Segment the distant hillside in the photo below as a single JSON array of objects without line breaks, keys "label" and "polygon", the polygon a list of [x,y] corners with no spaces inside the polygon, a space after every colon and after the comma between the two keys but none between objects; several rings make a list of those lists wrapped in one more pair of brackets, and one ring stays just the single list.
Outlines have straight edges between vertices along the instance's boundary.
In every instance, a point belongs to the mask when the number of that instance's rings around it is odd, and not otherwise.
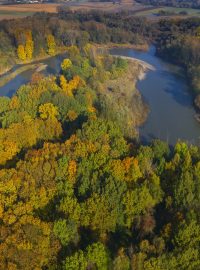
[{"label": "distant hillside", "polygon": [[137,0],[137,2],[144,4],[148,4],[156,6],[166,6],[181,7],[196,8],[200,8],[200,0]]}]

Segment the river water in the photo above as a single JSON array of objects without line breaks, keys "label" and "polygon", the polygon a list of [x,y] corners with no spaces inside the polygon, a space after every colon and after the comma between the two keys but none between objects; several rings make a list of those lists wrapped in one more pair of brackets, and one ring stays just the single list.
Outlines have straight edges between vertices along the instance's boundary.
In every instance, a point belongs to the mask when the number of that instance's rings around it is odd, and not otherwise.
[{"label": "river water", "polygon": [[180,139],[195,144],[200,145],[200,124],[194,119],[195,111],[193,105],[193,98],[184,75],[184,71],[179,67],[165,62],[155,55],[155,47],[151,46],[148,52],[142,52],[131,49],[113,49],[111,54],[126,56],[136,58],[144,61],[154,66],[155,70],[153,71],[148,71],[144,79],[137,82],[137,87],[150,107],[150,112],[147,120],[144,125],[140,129],[140,138],[143,143],[149,143],[152,139],[157,138],[167,141],[169,144],[173,145]]},{"label": "river water", "polygon": [[[136,58],[144,61],[154,66],[155,70],[148,71],[144,79],[137,82],[137,87],[150,107],[150,112],[147,120],[144,125],[140,128],[140,134],[141,142],[145,143],[149,143],[152,139],[157,138],[167,141],[170,145],[174,145],[178,139],[184,140],[190,143],[200,145],[200,125],[194,118],[195,111],[193,105],[193,98],[188,86],[183,70],[179,67],[167,63],[163,61],[155,55],[155,49],[153,46],[146,52],[142,52],[131,49],[115,49],[111,50],[111,54],[126,56]],[[0,96],[12,96],[20,86],[30,81],[31,77],[35,70],[28,70],[19,75],[4,86],[0,88]],[[42,72],[46,75],[53,74],[58,74],[60,70],[60,65],[65,56],[66,55],[60,55],[43,61],[41,62],[47,65],[47,69]]]},{"label": "river water", "polygon": [[[0,96],[6,96],[10,97],[18,90],[20,86],[25,84],[29,82],[30,81],[33,74],[36,70],[37,69],[29,69],[16,76],[14,79],[10,80],[7,84],[2,87],[0,87]],[[47,68],[40,73],[44,74],[46,76],[54,74],[53,75],[59,74],[60,70],[60,67],[63,60],[66,56],[65,54],[61,54],[41,61],[36,61],[33,63],[38,63],[42,62],[43,64],[47,65]],[[13,70],[16,70],[16,67],[14,67]]]}]

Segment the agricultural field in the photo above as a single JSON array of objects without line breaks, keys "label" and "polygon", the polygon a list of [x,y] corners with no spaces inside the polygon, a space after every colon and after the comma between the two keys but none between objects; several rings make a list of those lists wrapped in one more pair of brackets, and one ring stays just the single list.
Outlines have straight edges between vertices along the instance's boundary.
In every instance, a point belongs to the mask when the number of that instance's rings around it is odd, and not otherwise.
[{"label": "agricultural field", "polygon": [[23,11],[6,10],[1,10],[1,7],[0,10],[0,20],[2,20],[7,19],[5,20],[16,18],[20,18],[24,17],[31,16],[35,13],[34,12],[28,11],[27,12]]},{"label": "agricultural field", "polygon": [[117,1],[114,5],[113,2],[72,2],[63,4],[56,4],[52,3],[52,4],[48,3],[42,4],[29,4],[5,5],[0,5],[0,20],[7,19],[29,16],[37,12],[45,12],[56,13],[59,6],[63,5],[67,6],[72,10],[74,11],[79,10],[83,10],[87,11],[92,10],[99,10],[111,12],[116,12],[122,10],[131,10],[135,12],[141,11],[147,8],[148,8],[148,6],[144,6],[132,0],[122,0],[120,5]]},{"label": "agricultural field", "polygon": [[18,4],[16,5],[0,5],[0,20],[18,18],[23,17],[30,16],[37,12],[48,12],[52,13],[57,12],[57,6],[58,8],[59,4]]},{"label": "agricultural field", "polygon": [[111,12],[116,12],[122,10],[131,10],[136,12],[138,11],[142,11],[144,8],[149,7],[138,3],[133,0],[121,0],[121,3],[119,3],[119,0],[114,0],[115,2],[115,4],[114,5],[112,1],[108,2],[78,2],[70,3],[69,5],[71,10],[99,10]]}]

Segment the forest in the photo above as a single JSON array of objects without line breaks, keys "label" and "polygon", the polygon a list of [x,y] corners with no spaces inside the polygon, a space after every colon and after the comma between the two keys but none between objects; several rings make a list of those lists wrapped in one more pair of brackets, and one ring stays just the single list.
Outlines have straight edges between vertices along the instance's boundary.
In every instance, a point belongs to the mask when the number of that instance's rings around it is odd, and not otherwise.
[{"label": "forest", "polygon": [[[200,44],[199,20],[195,19],[164,21],[151,25],[144,19],[133,19],[127,14],[71,13],[62,9],[58,15],[38,14],[31,18],[0,22],[1,35],[0,54],[4,60],[3,69],[9,58],[10,67],[16,63],[27,63],[38,57],[51,56],[65,49],[66,57],[61,64],[60,74],[46,77],[36,72],[29,83],[20,87],[12,97],[0,97],[0,263],[0,269],[11,270],[166,270],[193,270],[200,269],[200,213],[199,209],[200,193],[200,148],[180,141],[173,147],[162,141],[156,139],[146,146],[139,143],[136,127],[133,123],[142,122],[135,116],[139,109],[131,111],[127,89],[120,96],[119,89],[114,87],[121,79],[125,83],[130,70],[130,62],[121,58],[99,54],[95,44],[126,44],[141,45],[154,43],[160,56],[183,65],[197,94],[199,90]],[[137,65],[134,72],[138,75]]]}]

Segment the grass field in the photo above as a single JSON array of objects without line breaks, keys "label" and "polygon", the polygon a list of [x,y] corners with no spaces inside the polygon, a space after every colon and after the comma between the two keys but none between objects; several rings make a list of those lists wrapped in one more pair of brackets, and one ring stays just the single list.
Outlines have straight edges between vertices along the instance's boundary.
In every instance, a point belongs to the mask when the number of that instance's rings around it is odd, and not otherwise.
[{"label": "grass field", "polygon": [[2,10],[0,8],[0,20],[8,19],[19,18],[33,15],[35,13],[33,12],[25,12],[21,11],[23,12],[18,11]]},{"label": "grass field", "polygon": [[[155,17],[159,18],[164,17],[170,17],[177,16],[188,17],[186,16],[193,17],[200,17],[200,10],[196,9],[188,8],[184,8],[166,7],[159,7],[161,8],[149,9],[151,10],[138,11],[136,14],[136,16],[143,16],[151,18]],[[161,11],[162,10],[168,12],[172,12],[176,14],[169,16],[158,16],[159,11]],[[180,15],[180,12],[187,12],[187,15]]]}]

